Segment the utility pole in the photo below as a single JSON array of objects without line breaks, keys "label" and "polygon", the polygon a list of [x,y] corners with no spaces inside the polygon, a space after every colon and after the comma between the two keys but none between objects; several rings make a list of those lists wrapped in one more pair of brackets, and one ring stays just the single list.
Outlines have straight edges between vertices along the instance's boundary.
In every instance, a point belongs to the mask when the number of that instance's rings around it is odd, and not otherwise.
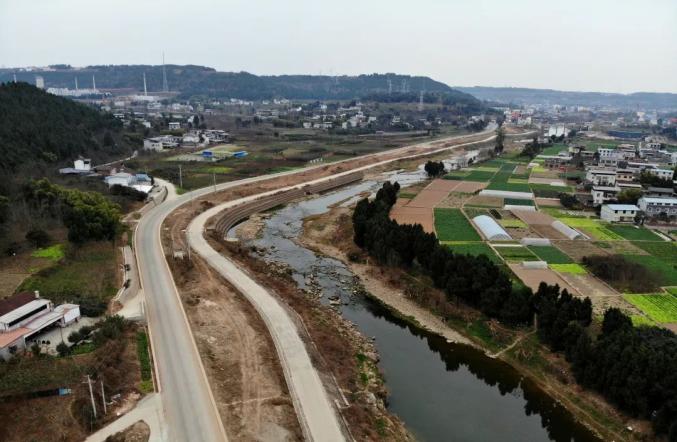
[{"label": "utility pole", "polygon": [[104,385],[103,380],[101,380],[101,388],[102,400],[104,412],[104,414],[107,414],[107,408],[105,396]]},{"label": "utility pole", "polygon": [[87,375],[87,383],[89,388],[91,403],[95,421],[97,418],[97,414],[95,402],[93,394],[92,386],[90,377],[91,376]]},{"label": "utility pole", "polygon": [[214,193],[216,193],[216,184],[215,173],[213,173],[213,181]]},{"label": "utility pole", "polygon": [[179,166],[179,174],[180,184],[180,188],[182,188],[183,190],[182,177],[182,167],[180,163]]}]

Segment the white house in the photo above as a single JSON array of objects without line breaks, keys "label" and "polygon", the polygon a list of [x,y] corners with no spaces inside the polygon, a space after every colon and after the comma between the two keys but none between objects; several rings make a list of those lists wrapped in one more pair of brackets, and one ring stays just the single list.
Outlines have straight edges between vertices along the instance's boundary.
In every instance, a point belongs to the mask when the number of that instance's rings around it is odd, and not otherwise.
[{"label": "white house", "polygon": [[644,197],[643,197],[638,200],[638,207],[648,215],[651,216],[656,216],[662,213],[664,213],[669,216],[673,215],[677,215],[677,198]]},{"label": "white house", "polygon": [[91,161],[92,160],[88,159],[81,158],[74,161],[74,168],[76,171],[83,172],[87,172],[91,170]]},{"label": "white house", "polygon": [[661,169],[658,168],[654,169],[648,169],[648,173],[652,175],[656,176],[661,179],[666,180],[672,181],[672,179],[674,171],[671,169]]},{"label": "white house", "polygon": [[639,209],[636,205],[622,204],[605,204],[601,206],[600,218],[603,220],[609,222],[633,222],[636,215]]},{"label": "white house", "polygon": [[168,125],[169,130],[177,130],[181,128],[181,126],[180,122],[169,122]]},{"label": "white house", "polygon": [[621,191],[620,187],[612,186],[594,186],[591,192],[593,200],[593,204],[596,206],[604,203],[608,201],[616,199],[617,194]]},{"label": "white house", "polygon": [[616,183],[617,172],[613,169],[594,168],[590,168],[586,173],[586,180],[590,181],[595,186],[614,186]]},{"label": "white house", "polygon": [[109,188],[115,185],[119,185],[127,187],[131,186],[135,181],[134,175],[124,172],[119,172],[110,175],[103,180],[108,184]]},{"label": "white house", "polygon": [[65,304],[54,307],[51,301],[40,297],[39,292],[22,292],[0,301],[0,358],[8,360],[15,351],[27,348],[27,340],[54,325],[64,327],[80,318],[79,306],[74,304]]},{"label": "white house", "polygon": [[152,138],[144,139],[144,141],[143,146],[144,150],[157,151],[162,151],[163,149],[163,143],[161,139],[156,137],[157,138]]}]

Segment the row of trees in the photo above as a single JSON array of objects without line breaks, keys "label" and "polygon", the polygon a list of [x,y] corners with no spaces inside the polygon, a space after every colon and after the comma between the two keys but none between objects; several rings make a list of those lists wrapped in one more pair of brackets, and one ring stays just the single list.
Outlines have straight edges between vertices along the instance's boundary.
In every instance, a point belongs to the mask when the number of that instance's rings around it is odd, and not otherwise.
[{"label": "row of trees", "polygon": [[60,217],[64,224],[68,229],[68,241],[78,244],[93,240],[114,240],[121,227],[121,214],[119,206],[111,202],[98,192],[85,192],[74,189],[69,189],[53,184],[46,179],[32,181],[25,184],[22,190],[25,201],[36,211],[49,216]]},{"label": "row of trees", "polygon": [[436,287],[444,291],[449,302],[462,300],[490,316],[511,324],[531,324],[533,319],[532,291],[525,287],[513,287],[507,274],[485,256],[473,256],[453,253],[449,248],[440,245],[435,235],[424,231],[420,225],[400,225],[389,217],[389,211],[396,201],[399,184],[386,182],[378,192],[374,200],[362,199],[357,205],[353,216],[354,240],[357,245],[364,248],[381,263],[392,266],[420,266],[432,279]]},{"label": "row of trees", "polygon": [[[623,410],[634,416],[651,420],[657,434],[668,433],[671,441],[677,441],[677,337],[670,331],[653,327],[633,327],[631,320],[617,309],[607,309],[600,334],[592,326],[592,304],[589,298],[579,299],[558,287],[541,283],[535,294],[526,286],[513,286],[507,274],[485,256],[460,255],[439,244],[434,234],[424,232],[420,225],[400,225],[389,217],[389,212],[396,200],[400,185],[386,182],[373,200],[363,199],[357,205],[353,215],[354,241],[380,263],[393,266],[417,267],[430,276],[435,286],[444,291],[447,303],[462,300],[489,316],[511,325],[530,325],[536,316],[538,336],[552,351],[563,353],[572,366],[577,382],[600,393]],[[436,299],[427,300],[418,298],[434,295],[419,293],[416,301],[433,305],[438,304]]]}]

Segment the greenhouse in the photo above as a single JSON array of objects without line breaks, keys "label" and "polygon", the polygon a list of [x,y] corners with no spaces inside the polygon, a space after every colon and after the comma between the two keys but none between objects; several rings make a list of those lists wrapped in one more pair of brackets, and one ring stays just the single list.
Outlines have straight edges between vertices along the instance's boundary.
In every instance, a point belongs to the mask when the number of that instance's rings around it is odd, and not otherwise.
[{"label": "greenhouse", "polygon": [[504,240],[513,240],[508,234],[494,219],[489,216],[485,215],[480,215],[474,218],[473,217],[473,222],[487,240],[493,241],[495,240],[499,241]]}]

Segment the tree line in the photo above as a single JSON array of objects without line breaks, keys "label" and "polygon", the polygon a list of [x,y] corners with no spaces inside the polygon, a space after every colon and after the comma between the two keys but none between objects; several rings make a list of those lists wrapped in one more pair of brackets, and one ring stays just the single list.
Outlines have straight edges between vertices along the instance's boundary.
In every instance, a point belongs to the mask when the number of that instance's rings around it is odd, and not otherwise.
[{"label": "tree line", "polygon": [[[398,183],[385,182],[372,201],[366,198],[359,201],[353,214],[354,242],[380,263],[386,265],[420,269],[432,279],[434,286],[442,290],[448,303],[463,301],[491,317],[512,326],[531,326],[535,318],[538,338],[554,352],[563,353],[567,361],[571,363],[575,378],[581,385],[599,392],[622,410],[636,417],[650,419],[657,434],[668,434],[671,441],[677,441],[677,336],[670,331],[653,327],[633,327],[631,320],[618,309],[606,310],[600,334],[592,325],[592,304],[589,298],[580,299],[557,287],[541,283],[535,294],[529,287],[513,284],[506,272],[484,255],[474,256],[454,253],[447,247],[440,245],[435,235],[424,231],[421,225],[401,225],[389,218],[390,209],[395,204],[400,187]],[[421,293],[418,297],[434,297],[432,293]],[[427,299],[416,299],[421,303],[428,303]],[[434,299],[429,304],[437,304]]]},{"label": "tree line", "polygon": [[68,241],[78,244],[94,240],[113,240],[119,232],[121,227],[121,212],[119,206],[111,202],[98,192],[85,192],[75,189],[69,189],[53,184],[49,180],[44,179],[31,181],[23,185],[22,190],[24,200],[38,213],[52,217],[61,219],[68,230]]}]

